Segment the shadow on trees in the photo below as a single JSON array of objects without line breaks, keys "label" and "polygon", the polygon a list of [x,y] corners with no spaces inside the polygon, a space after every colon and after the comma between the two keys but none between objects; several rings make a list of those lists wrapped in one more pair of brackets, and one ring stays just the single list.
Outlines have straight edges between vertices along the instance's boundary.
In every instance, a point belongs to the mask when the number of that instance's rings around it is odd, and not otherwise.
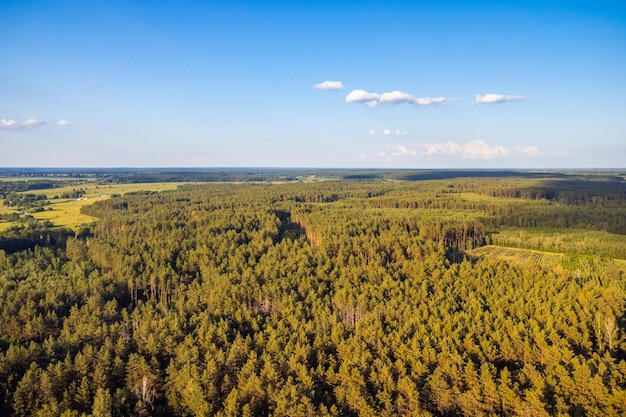
[{"label": "shadow on trees", "polygon": [[279,235],[276,243],[277,243],[285,239],[289,239],[293,241],[305,235],[305,232],[301,225],[292,221],[290,212],[282,210],[278,210],[274,212],[280,221],[279,231]]},{"label": "shadow on trees", "polygon": [[72,237],[76,234],[72,230],[64,229],[51,229],[43,226],[15,228],[10,229],[0,236],[0,248],[9,254],[26,250],[33,249],[37,246],[50,248],[53,249],[64,248],[68,237]]}]

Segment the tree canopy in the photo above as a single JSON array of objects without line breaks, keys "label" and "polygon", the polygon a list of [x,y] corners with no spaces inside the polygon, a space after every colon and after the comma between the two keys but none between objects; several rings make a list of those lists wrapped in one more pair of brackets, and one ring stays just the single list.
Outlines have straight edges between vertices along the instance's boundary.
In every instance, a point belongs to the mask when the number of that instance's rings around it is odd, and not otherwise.
[{"label": "tree canopy", "polygon": [[[82,209],[100,221],[80,231],[61,231],[49,225],[25,226],[4,233],[0,245],[0,415],[83,415],[106,416],[143,415],[289,416],[454,415],[626,415],[625,269],[626,185],[619,181],[466,177],[408,182],[369,180],[339,180],[309,183],[222,183],[189,185],[176,191],[118,196]],[[559,265],[471,255],[475,249],[489,244],[564,253]]]}]

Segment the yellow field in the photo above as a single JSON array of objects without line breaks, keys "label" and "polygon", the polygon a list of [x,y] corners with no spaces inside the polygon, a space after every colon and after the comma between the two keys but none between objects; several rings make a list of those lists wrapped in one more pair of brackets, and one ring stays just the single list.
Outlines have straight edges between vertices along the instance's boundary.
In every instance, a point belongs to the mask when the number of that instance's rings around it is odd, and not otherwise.
[{"label": "yellow field", "polygon": [[[9,222],[2,220],[0,220],[0,232],[4,231],[10,227],[14,224],[13,222]],[[15,208],[11,208],[6,206],[0,205],[0,214],[11,213],[16,212]]]},{"label": "yellow field", "polygon": [[120,194],[122,195],[129,192],[144,191],[158,191],[173,190],[184,183],[177,182],[157,183],[144,183],[122,184],[117,184],[103,185],[92,182],[85,182],[85,183],[50,189],[32,190],[28,191],[29,194],[45,194],[50,200],[55,196],[60,196],[64,193],[80,189],[85,190],[85,198],[93,198],[102,195]]},{"label": "yellow field", "polygon": [[30,214],[35,218],[39,220],[50,220],[55,226],[64,227],[69,227],[73,228],[82,224],[93,222],[97,219],[93,217],[81,214],[80,211],[81,207],[91,204],[97,201],[109,198],[108,196],[95,197],[78,200],[65,200],[61,202],[54,203],[49,206],[47,206],[53,209]]},{"label": "yellow field", "polygon": [[[32,194],[45,194],[52,204],[46,206],[44,211],[34,213],[30,213],[35,219],[42,220],[49,220],[56,226],[62,227],[75,228],[83,224],[90,223],[98,219],[91,216],[84,215],[80,213],[81,207],[91,204],[97,201],[109,198],[113,194],[118,194],[122,195],[129,192],[146,191],[160,191],[173,190],[184,183],[175,182],[167,183],[151,183],[121,184],[101,185],[91,182],[85,182],[83,184],[51,189],[34,190],[26,192]],[[66,192],[70,192],[76,189],[83,189],[85,193],[84,197],[80,199],[53,199],[54,196],[59,196]],[[13,222],[0,221],[0,231],[5,230],[16,223]],[[7,213],[16,212],[16,207],[11,207],[1,206],[0,213]]]}]

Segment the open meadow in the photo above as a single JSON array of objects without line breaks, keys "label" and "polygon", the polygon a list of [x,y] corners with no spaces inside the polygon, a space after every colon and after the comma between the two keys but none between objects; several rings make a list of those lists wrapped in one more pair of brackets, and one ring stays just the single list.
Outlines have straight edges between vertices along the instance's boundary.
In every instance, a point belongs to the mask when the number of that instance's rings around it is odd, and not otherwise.
[{"label": "open meadow", "polygon": [[[0,207],[0,214],[18,213],[22,218],[26,214],[39,221],[50,221],[55,226],[75,229],[98,219],[81,213],[82,207],[107,199],[115,195],[123,195],[128,193],[147,192],[158,192],[176,189],[185,183],[176,182],[156,183],[100,184],[94,181],[85,181],[75,184],[64,186],[23,191],[20,193],[45,196],[49,204],[44,206],[42,211],[34,211],[18,207],[5,205]],[[0,232],[16,225],[17,221],[0,220]],[[63,198],[63,194],[70,195],[77,191],[81,192],[81,197]]]}]

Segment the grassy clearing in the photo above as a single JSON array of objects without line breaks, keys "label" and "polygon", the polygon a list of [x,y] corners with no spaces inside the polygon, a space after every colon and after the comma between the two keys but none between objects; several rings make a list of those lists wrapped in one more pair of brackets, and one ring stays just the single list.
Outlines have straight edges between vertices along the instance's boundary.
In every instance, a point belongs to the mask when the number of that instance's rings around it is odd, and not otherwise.
[{"label": "grassy clearing", "polygon": [[[16,213],[18,210],[14,207],[7,207],[9,206],[0,205],[0,215],[5,214]],[[10,222],[5,220],[0,220],[0,232],[1,232],[9,228],[16,223]]]},{"label": "grassy clearing", "polygon": [[492,235],[492,244],[497,245],[537,250],[544,252],[565,253],[573,255],[582,255],[603,256],[611,258],[626,259],[626,236],[609,233],[605,231],[601,231],[582,229],[565,229],[551,230],[526,228],[528,229],[501,229]]},{"label": "grassy clearing", "polygon": [[[25,192],[31,194],[45,194],[52,204],[45,206],[45,211],[29,213],[35,219],[43,221],[47,220],[59,227],[76,228],[84,224],[90,223],[98,219],[85,215],[80,212],[82,207],[107,198],[114,194],[122,194],[141,191],[162,191],[173,190],[184,183],[173,182],[163,183],[146,183],[101,185],[94,182],[86,182],[82,184],[50,189],[34,190]],[[53,198],[78,189],[85,190],[84,197],[79,199],[69,199]],[[0,231],[5,230],[16,224],[16,222],[0,221]],[[0,213],[12,213],[17,211],[16,207],[1,206]]]},{"label": "grassy clearing", "polygon": [[2,232],[5,230],[9,229],[14,224],[13,222],[1,221],[0,222],[0,232]]},{"label": "grassy clearing", "polygon": [[572,256],[561,253],[548,252],[529,249],[514,248],[501,246],[489,245],[468,251],[468,255],[479,258],[486,258],[498,260],[502,260],[524,266],[539,265],[558,271],[562,271],[565,269],[581,271],[581,265],[589,265],[589,260],[592,259],[596,269],[600,270],[602,275],[613,279],[620,279],[621,276],[626,273],[626,260],[605,258],[601,260],[595,257],[591,257],[583,255],[582,257]]},{"label": "grassy clearing", "polygon": [[87,198],[76,200],[67,200],[52,204],[48,207],[52,209],[39,212],[31,214],[36,220],[50,220],[55,226],[71,228],[77,227],[83,224],[90,223],[98,219],[91,216],[85,215],[80,213],[80,210],[83,206],[91,204],[97,201],[109,198],[109,196],[99,196],[97,197]]},{"label": "grassy clearing", "polygon": [[525,249],[489,245],[482,247],[467,252],[472,256],[477,257],[486,257],[525,265],[536,264],[552,267],[556,267],[569,258],[564,254]]},{"label": "grassy clearing", "polygon": [[60,196],[65,193],[70,193],[75,190],[85,190],[85,198],[94,198],[102,195],[121,194],[140,191],[155,191],[159,192],[169,190],[173,190],[186,183],[175,182],[155,183],[110,184],[108,185],[97,184],[94,182],[87,182],[77,185],[76,184],[52,189],[31,190],[26,193],[33,194],[41,194],[46,195],[50,200],[56,196]]}]

